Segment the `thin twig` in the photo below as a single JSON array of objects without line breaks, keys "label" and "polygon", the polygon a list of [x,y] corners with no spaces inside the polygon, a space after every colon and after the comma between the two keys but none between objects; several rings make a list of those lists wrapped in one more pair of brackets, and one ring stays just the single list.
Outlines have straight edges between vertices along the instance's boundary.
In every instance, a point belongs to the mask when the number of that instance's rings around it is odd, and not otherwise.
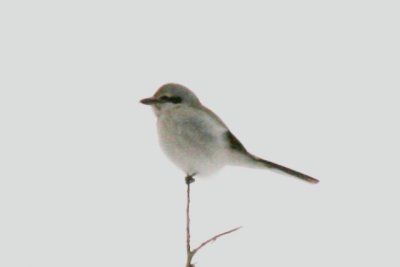
[{"label": "thin twig", "polygon": [[195,181],[193,177],[191,176],[187,176],[186,178],[187,190],[187,196],[186,217],[186,242],[187,258],[186,267],[195,267],[192,263],[192,259],[197,252],[202,248],[211,242],[215,241],[219,238],[223,236],[239,230],[242,227],[238,227],[222,233],[214,236],[201,244],[195,249],[191,251],[190,239],[191,241],[190,224],[190,184]]},{"label": "thin twig", "polygon": [[190,181],[189,183],[187,179],[187,198],[186,217],[186,242],[187,258],[187,262],[186,267],[192,267],[191,261],[192,257],[190,242],[191,237],[190,234]]},{"label": "thin twig", "polygon": [[202,248],[209,243],[212,242],[216,241],[219,238],[225,235],[229,234],[238,230],[243,227],[241,226],[230,230],[214,236],[206,241],[204,242],[191,252],[192,253],[192,257]]}]

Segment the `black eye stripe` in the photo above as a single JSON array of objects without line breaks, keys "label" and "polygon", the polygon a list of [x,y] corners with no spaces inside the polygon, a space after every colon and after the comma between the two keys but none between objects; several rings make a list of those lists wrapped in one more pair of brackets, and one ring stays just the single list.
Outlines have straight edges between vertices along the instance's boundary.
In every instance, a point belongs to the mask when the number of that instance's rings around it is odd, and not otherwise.
[{"label": "black eye stripe", "polygon": [[170,97],[169,101],[175,104],[182,102],[182,98],[181,97],[173,96],[175,97]]},{"label": "black eye stripe", "polygon": [[170,97],[166,96],[162,96],[159,98],[165,102],[175,103],[174,104],[180,103],[182,102],[182,98],[177,96],[172,96]]}]

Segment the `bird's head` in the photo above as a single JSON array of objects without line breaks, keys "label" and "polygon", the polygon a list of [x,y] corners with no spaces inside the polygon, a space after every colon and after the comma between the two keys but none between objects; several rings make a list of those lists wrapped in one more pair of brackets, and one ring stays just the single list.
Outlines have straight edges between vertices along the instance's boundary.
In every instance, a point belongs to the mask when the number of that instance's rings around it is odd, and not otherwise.
[{"label": "bird's head", "polygon": [[194,93],[187,88],[181,85],[173,83],[169,83],[160,87],[152,97],[143,99],[140,101],[142,104],[151,105],[154,110],[156,115],[158,116],[162,113],[172,108],[179,106],[187,106],[196,107],[201,105],[200,101]]}]

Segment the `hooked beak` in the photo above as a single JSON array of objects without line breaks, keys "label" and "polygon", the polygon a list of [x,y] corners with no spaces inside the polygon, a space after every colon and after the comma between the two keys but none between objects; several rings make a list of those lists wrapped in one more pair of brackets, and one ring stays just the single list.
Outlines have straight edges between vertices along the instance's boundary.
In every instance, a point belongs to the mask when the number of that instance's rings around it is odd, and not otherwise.
[{"label": "hooked beak", "polygon": [[140,100],[140,103],[147,105],[152,105],[160,102],[159,100],[153,97],[149,97],[151,98],[147,98]]}]

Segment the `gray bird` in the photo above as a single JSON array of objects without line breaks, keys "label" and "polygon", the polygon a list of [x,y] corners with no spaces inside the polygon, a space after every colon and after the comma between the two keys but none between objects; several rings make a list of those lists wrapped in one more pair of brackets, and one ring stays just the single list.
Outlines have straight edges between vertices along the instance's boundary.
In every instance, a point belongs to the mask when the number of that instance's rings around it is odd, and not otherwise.
[{"label": "gray bird", "polygon": [[181,85],[173,83],[168,83],[159,88],[153,97],[142,99],[140,102],[147,105],[151,105],[157,117],[157,125],[160,145],[163,150],[170,160],[186,174],[186,183],[194,182],[193,176],[198,175],[208,175],[217,171],[226,165],[236,165],[250,167],[259,167],[279,171],[311,183],[319,183],[317,179],[302,173],[275,163],[260,158],[248,152],[239,140],[232,134],[228,128],[220,118],[205,106],[203,106],[195,94],[187,88]]}]

